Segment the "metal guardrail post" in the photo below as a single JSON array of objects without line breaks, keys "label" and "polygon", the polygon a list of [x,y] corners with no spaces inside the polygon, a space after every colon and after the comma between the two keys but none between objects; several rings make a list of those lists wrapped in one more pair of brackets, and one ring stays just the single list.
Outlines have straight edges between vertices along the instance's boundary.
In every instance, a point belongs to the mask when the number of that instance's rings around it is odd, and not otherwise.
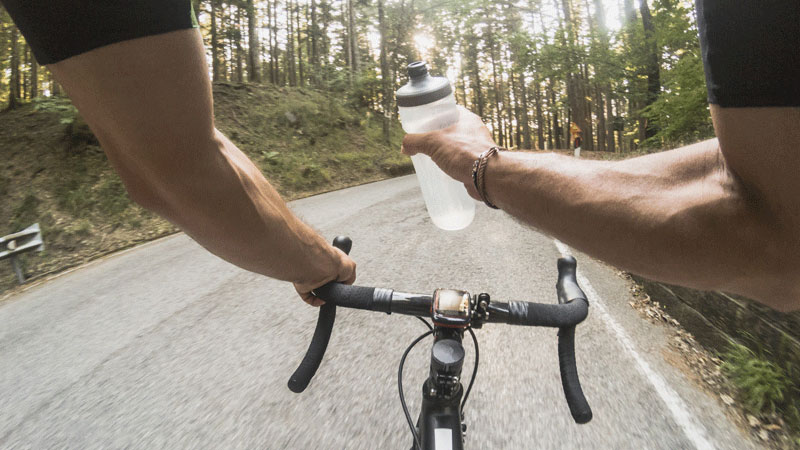
[{"label": "metal guardrail post", "polygon": [[22,271],[22,269],[19,263],[19,262],[15,256],[11,256],[13,257],[10,257],[10,261],[18,280],[19,284],[24,284],[25,280],[25,277]]},{"label": "metal guardrail post", "polygon": [[21,231],[0,238],[0,260],[9,259],[20,285],[25,283],[25,278],[20,264],[17,258],[20,254],[32,251],[43,251],[44,246],[39,224],[37,223]]}]

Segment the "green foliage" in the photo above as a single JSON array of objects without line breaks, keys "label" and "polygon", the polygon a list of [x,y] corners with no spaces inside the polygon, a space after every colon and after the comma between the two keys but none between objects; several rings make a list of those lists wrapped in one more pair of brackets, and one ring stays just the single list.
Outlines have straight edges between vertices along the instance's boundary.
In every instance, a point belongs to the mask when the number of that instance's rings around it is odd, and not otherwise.
[{"label": "green foliage", "polygon": [[59,196],[58,200],[59,206],[71,215],[77,217],[84,217],[90,214],[94,207],[95,203],[88,185],[77,185],[75,188],[65,191]]},{"label": "green foliage", "polygon": [[121,179],[109,169],[107,161],[102,154],[91,154],[81,151],[80,154],[72,154],[65,156],[62,176],[57,179],[53,191],[57,206],[72,217],[81,218],[87,218],[97,215],[105,217],[117,217],[124,213],[132,203],[127,194]]},{"label": "green foliage", "polygon": [[[501,129],[505,145],[516,146],[516,130],[527,116],[529,130],[541,130],[552,141],[558,136],[564,148],[563,135],[572,122],[591,126],[594,136],[583,136],[586,145],[596,141],[600,116],[597,102],[613,103],[612,117],[603,119],[621,124],[626,152],[636,143],[653,148],[667,147],[711,136],[710,120],[706,108],[697,33],[691,1],[681,0],[648,0],[655,35],[645,38],[640,9],[631,1],[632,11],[620,11],[623,23],[618,27],[604,19],[610,12],[605,1],[558,0],[553,3],[529,2],[524,5],[492,0],[461,0],[446,2],[432,0],[384,1],[384,26],[377,30],[378,14],[375,2],[360,0],[343,4],[318,2],[313,10],[308,3],[295,3],[291,33],[285,20],[266,24],[265,7],[286,19],[288,3],[255,1],[254,25],[268,42],[258,55],[261,80],[285,87],[289,83],[334,92],[346,110],[369,110],[377,114],[396,115],[396,105],[384,98],[382,82],[388,78],[390,91],[405,82],[404,67],[410,60],[427,59],[436,74],[451,76],[461,103],[484,116],[499,140]],[[213,31],[209,5],[200,8],[202,32],[217,35],[216,62],[220,80],[235,79],[248,69],[247,17],[251,12],[246,3],[227,2],[225,8],[216,7],[216,13],[238,18],[233,23],[218,15]],[[88,148],[81,144],[97,142],[69,103],[51,98],[33,101],[39,110],[58,112],[71,148]],[[0,104],[7,99],[9,86],[12,23],[0,7]],[[304,112],[302,105],[295,105],[296,122],[286,118],[284,109],[271,119],[295,129],[297,135],[314,136],[319,132],[308,129],[329,124],[307,120],[325,111],[326,105]],[[661,89],[659,95],[649,95],[647,81],[648,63],[658,59]],[[23,58],[19,65],[26,99],[31,95],[32,65]],[[57,87],[48,81],[47,68],[40,68],[37,83],[39,94]],[[379,66],[376,31],[383,34],[388,67]],[[641,144],[639,129],[646,120],[655,135]],[[425,49],[416,42],[419,36],[433,38],[433,45]],[[358,121],[333,113],[347,126],[359,126]],[[275,156],[265,159],[279,166]]]},{"label": "green foliage", "polygon": [[642,143],[646,147],[660,149],[673,147],[712,137],[714,132],[707,104],[706,86],[701,58],[697,54],[687,53],[675,63],[674,67],[668,74],[664,90],[657,100],[643,111],[643,115],[656,124],[658,131],[655,136]]},{"label": "green foliage", "polygon": [[36,111],[56,113],[61,117],[61,123],[64,124],[71,122],[77,114],[77,110],[71,102],[67,98],[51,97],[39,97],[33,101],[34,109]]},{"label": "green foliage", "polygon": [[792,383],[793,367],[782,367],[774,362],[769,356],[769,352],[757,345],[752,337],[750,339],[757,351],[739,343],[731,342],[730,348],[723,356],[722,370],[731,380],[738,390],[738,394],[745,408],[753,414],[779,413],[794,427],[800,426],[800,411],[797,406],[800,399],[800,387]]},{"label": "green foliage", "polygon": [[39,215],[38,208],[41,202],[37,196],[33,193],[27,193],[19,205],[17,205],[12,214],[8,232],[11,233],[19,231],[32,224],[37,222]]},{"label": "green foliage", "polygon": [[79,237],[85,237],[89,235],[91,231],[91,223],[86,219],[78,219],[65,226],[64,233],[70,236]]},{"label": "green foliage", "polygon": [[126,211],[132,204],[130,199],[120,178],[115,174],[108,174],[108,176],[98,184],[97,188],[93,194],[99,211],[106,215],[113,216],[119,215]]}]

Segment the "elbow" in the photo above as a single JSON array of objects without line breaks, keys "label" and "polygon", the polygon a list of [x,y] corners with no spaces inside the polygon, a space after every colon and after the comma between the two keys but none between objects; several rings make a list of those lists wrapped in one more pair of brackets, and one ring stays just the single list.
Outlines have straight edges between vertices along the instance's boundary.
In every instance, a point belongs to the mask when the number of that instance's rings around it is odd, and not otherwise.
[{"label": "elbow", "polygon": [[115,155],[115,167],[131,200],[140,206],[170,220],[176,209],[186,202],[191,203],[199,197],[203,186],[207,185],[207,180],[214,178],[215,173],[214,169],[223,164],[220,148],[221,144],[216,139],[209,139],[201,143],[189,142],[180,144],[172,143],[163,143],[147,147],[141,146],[132,146]]},{"label": "elbow", "polygon": [[147,187],[140,184],[127,181],[123,177],[123,183],[125,184],[128,195],[133,202],[145,209],[152,211],[156,210],[156,205],[159,203],[158,198],[154,193],[152,189],[148,189]]},{"label": "elbow", "polygon": [[753,258],[758,267],[753,269],[758,275],[751,283],[754,298],[760,302],[780,312],[786,313],[800,310],[800,239],[792,235],[772,230],[763,241],[764,245],[763,258]]},{"label": "elbow", "polygon": [[779,312],[786,313],[794,312],[800,310],[800,264],[797,263],[797,258],[790,257],[787,254],[787,258],[777,261],[775,272],[764,275],[766,279],[764,285],[766,288],[764,293],[760,298],[763,303]]}]

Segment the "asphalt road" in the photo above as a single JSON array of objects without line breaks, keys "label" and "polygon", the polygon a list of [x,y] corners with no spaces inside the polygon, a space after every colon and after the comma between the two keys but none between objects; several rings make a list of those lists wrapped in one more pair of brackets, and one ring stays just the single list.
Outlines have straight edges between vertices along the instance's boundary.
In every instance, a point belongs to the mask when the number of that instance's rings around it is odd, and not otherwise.
[{"label": "asphalt road", "polygon": [[[0,448],[131,448],[408,449],[411,441],[397,395],[397,366],[404,348],[426,328],[414,318],[340,309],[326,359],[306,393],[293,395],[285,385],[309,342],[318,311],[300,302],[290,285],[241,270],[209,254],[184,235],[176,235],[114,255],[31,288],[0,304]],[[478,378],[467,406],[467,449],[585,448],[642,449],[751,448],[752,444],[725,416],[714,396],[701,390],[663,359],[668,335],[662,327],[645,322],[630,306],[626,286],[613,269],[577,253],[581,283],[591,298],[590,316],[577,330],[577,360],[583,387],[595,414],[591,424],[574,425],[562,394],[557,362],[555,331],[498,325],[477,330],[482,358]],[[415,178],[410,176],[294,201],[291,208],[328,238],[344,233],[355,240],[351,254],[358,263],[358,284],[390,287],[407,292],[430,292],[437,286],[492,293],[495,299],[555,301],[556,258],[567,248],[495,211],[479,207],[474,224],[461,232],[439,232],[428,219]],[[427,373],[429,346],[418,345],[407,361],[405,385],[413,417],[419,409],[419,388]],[[471,344],[466,344],[468,362],[472,354]]]}]

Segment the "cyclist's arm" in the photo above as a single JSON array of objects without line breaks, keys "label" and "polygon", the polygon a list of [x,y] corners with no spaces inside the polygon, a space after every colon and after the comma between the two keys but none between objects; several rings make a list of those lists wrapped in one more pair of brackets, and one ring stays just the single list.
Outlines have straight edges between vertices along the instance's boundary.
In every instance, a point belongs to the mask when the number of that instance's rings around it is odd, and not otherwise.
[{"label": "cyclist's arm", "polygon": [[356,275],[354,263],[291,213],[277,193],[250,160],[214,127],[212,97],[202,42],[198,30],[185,30],[112,44],[49,66],[98,138],[110,161],[120,175],[134,201],[170,220],[210,251],[243,268],[272,277],[293,282],[307,301],[312,300],[308,291],[331,280],[352,281]]},{"label": "cyclist's arm", "polygon": [[[488,198],[507,212],[582,251],[649,278],[704,289],[717,289],[742,294],[781,310],[800,309],[800,194],[800,147],[800,108],[723,109],[711,106],[718,139],[674,150],[616,162],[582,160],[555,154],[504,152],[490,159],[485,176]],[[450,175],[464,183],[474,197],[470,169],[478,154],[495,144],[477,116],[464,112],[462,122],[449,129],[424,135],[409,135],[403,143],[406,153],[426,152]]]}]

